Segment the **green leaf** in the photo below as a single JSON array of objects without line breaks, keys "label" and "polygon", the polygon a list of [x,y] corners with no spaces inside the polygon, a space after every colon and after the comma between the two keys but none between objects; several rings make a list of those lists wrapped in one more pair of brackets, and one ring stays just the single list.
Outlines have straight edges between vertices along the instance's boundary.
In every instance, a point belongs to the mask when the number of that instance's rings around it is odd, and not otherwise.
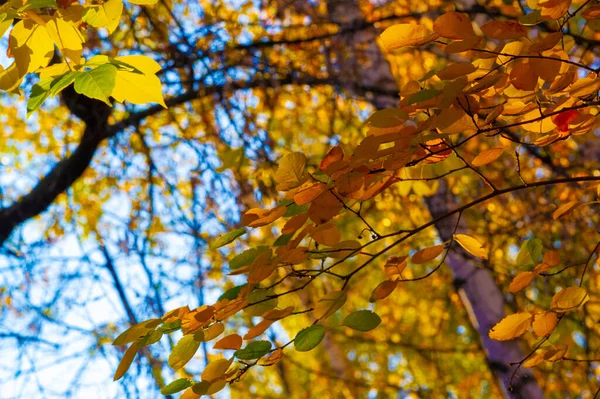
[{"label": "green leaf", "polygon": [[278,246],[282,246],[288,244],[291,240],[294,235],[295,234],[283,234],[277,238],[273,244],[273,246],[277,247]]},{"label": "green leaf", "polygon": [[189,361],[195,354],[199,347],[201,343],[195,340],[193,335],[186,335],[179,340],[176,345],[173,349],[168,359],[168,365],[176,371],[186,365]]},{"label": "green leaf", "polygon": [[50,96],[54,96],[59,93],[65,88],[71,84],[81,72],[74,71],[70,71],[62,75],[55,77],[51,84],[50,91]]},{"label": "green leaf", "polygon": [[531,266],[535,264],[538,260],[542,254],[543,248],[542,240],[538,238],[533,238],[523,242],[518,253],[516,261],[517,266]]},{"label": "green leaf", "polygon": [[18,11],[22,12],[26,10],[32,9],[49,8],[56,8],[57,6],[55,0],[28,0],[23,6],[18,9]]},{"label": "green leaf", "polygon": [[437,74],[441,69],[431,69],[430,71],[417,81],[422,82],[423,82],[429,79]]},{"label": "green leaf", "polygon": [[439,90],[428,89],[424,89],[410,96],[407,101],[407,105],[411,105],[417,103],[425,101],[432,99],[437,96],[440,92]]},{"label": "green leaf", "polygon": [[192,386],[193,384],[189,379],[185,378],[181,378],[176,380],[175,380],[162,388],[160,391],[162,395],[169,395],[174,394]]},{"label": "green leaf", "polygon": [[300,331],[294,339],[294,345],[296,350],[300,352],[304,352],[309,351],[316,347],[321,342],[324,337],[325,333],[325,328],[321,325],[314,325]]},{"label": "green leaf", "polygon": [[359,331],[366,332],[375,329],[381,322],[380,317],[375,313],[371,311],[367,310],[359,310],[347,315],[343,322],[343,325]]},{"label": "green leaf", "polygon": [[50,79],[39,82],[32,87],[30,95],[27,104],[27,117],[29,117],[31,113],[35,112],[44,102],[48,98],[50,94],[50,86],[53,80]]},{"label": "green leaf", "polygon": [[235,270],[244,266],[251,264],[256,258],[259,254],[269,249],[269,246],[259,246],[259,247],[246,250],[232,258],[229,263],[229,267],[231,270]]},{"label": "green leaf", "polygon": [[167,322],[160,326],[158,329],[164,333],[170,333],[180,329],[182,321],[181,320],[177,320],[173,322]]},{"label": "green leaf", "polygon": [[234,241],[238,238],[246,233],[246,228],[240,228],[239,229],[235,229],[218,237],[217,239],[210,244],[210,249],[216,249],[228,244]]},{"label": "green leaf", "polygon": [[302,205],[299,205],[295,203],[286,206],[286,210],[284,214],[283,213],[283,217],[291,217],[302,213],[306,213],[310,207],[310,203]]},{"label": "green leaf", "polygon": [[74,88],[77,93],[85,95],[88,97],[100,100],[111,106],[109,99],[115,85],[117,69],[114,65],[106,64],[91,70],[78,74],[74,80]]},{"label": "green leaf", "polygon": [[539,238],[534,238],[529,240],[528,239],[527,245],[531,258],[535,264],[536,263],[540,260],[543,250],[543,243],[541,239]]},{"label": "green leaf", "polygon": [[271,342],[262,340],[263,341],[255,341],[251,342],[244,348],[237,350],[234,354],[235,357],[241,360],[250,360],[257,359],[263,356],[269,352],[272,346]]},{"label": "green leaf", "polygon": [[126,373],[134,359],[138,349],[138,343],[133,343],[125,352],[115,372],[113,379],[115,381],[119,380]]},{"label": "green leaf", "polygon": [[236,286],[228,290],[221,295],[218,299],[218,301],[220,301],[224,299],[230,300],[234,300],[238,297],[240,293],[242,288],[246,286],[248,284],[244,284],[242,285]]},{"label": "green leaf", "polygon": [[526,15],[519,17],[519,23],[524,26],[533,26],[539,24],[544,21],[544,18],[542,17],[541,10],[537,9],[539,10],[535,10],[530,13]]},{"label": "green leaf", "polygon": [[248,303],[251,305],[242,310],[244,313],[253,316],[259,316],[272,309],[277,306],[277,298],[272,298],[268,299],[268,297],[273,295],[272,290],[262,289],[257,289],[251,293],[248,297]]},{"label": "green leaf", "polygon": [[143,337],[138,340],[138,345],[141,347],[147,346],[153,344],[157,342],[161,339],[163,335],[163,331],[161,330],[152,330],[147,334]]}]

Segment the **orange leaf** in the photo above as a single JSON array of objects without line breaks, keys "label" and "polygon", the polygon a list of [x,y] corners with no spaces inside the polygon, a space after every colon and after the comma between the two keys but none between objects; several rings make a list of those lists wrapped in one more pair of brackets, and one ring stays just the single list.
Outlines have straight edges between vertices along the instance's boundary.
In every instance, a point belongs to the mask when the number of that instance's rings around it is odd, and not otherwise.
[{"label": "orange leaf", "polygon": [[285,213],[286,207],[284,206],[279,206],[270,210],[266,210],[258,208],[250,209],[243,215],[242,220],[242,225],[250,227],[259,227],[267,225],[273,222],[281,217]]},{"label": "orange leaf", "polygon": [[496,160],[502,155],[504,151],[504,147],[494,147],[485,150],[478,154],[472,161],[472,165],[476,167],[485,165],[490,163]]},{"label": "orange leaf", "polygon": [[332,247],[339,243],[341,236],[339,230],[335,224],[331,223],[327,223],[317,227],[317,228],[312,234],[313,239],[320,244],[326,245]]},{"label": "orange leaf", "polygon": [[329,166],[335,162],[342,160],[344,156],[343,150],[340,146],[336,146],[331,148],[319,165],[320,170],[327,173],[328,166]]},{"label": "orange leaf", "polygon": [[556,313],[548,311],[543,313],[535,315],[534,318],[533,324],[532,324],[534,332],[538,337],[542,337],[550,335],[556,326],[558,319]]},{"label": "orange leaf", "polygon": [[581,205],[582,204],[578,201],[571,201],[567,203],[562,205],[554,211],[553,215],[553,219],[556,220],[560,219],[560,218],[565,216],[572,212],[572,211]]},{"label": "orange leaf", "polygon": [[525,272],[521,272],[516,275],[509,286],[509,292],[515,293],[520,291],[527,286],[534,280],[538,273],[527,271]]},{"label": "orange leaf", "polygon": [[296,232],[299,229],[303,226],[308,218],[308,214],[306,213],[303,213],[296,215],[289,219],[283,227],[281,232],[283,233],[281,234],[288,234]]},{"label": "orange leaf", "polygon": [[411,261],[416,264],[422,264],[434,259],[442,253],[444,249],[444,245],[437,245],[432,247],[422,249],[418,251],[412,256]]},{"label": "orange leaf", "polygon": [[323,193],[328,189],[327,185],[322,183],[308,183],[298,188],[293,198],[297,205],[303,205],[311,202]]},{"label": "orange leaf", "polygon": [[527,36],[527,31],[525,27],[516,22],[504,21],[491,21],[482,26],[481,27],[481,31],[488,37],[498,40],[511,40],[516,39]]},{"label": "orange leaf", "polygon": [[456,12],[448,12],[437,18],[433,25],[433,31],[442,37],[452,39],[463,39],[468,38],[474,35],[473,27],[469,18],[467,15]]},{"label": "orange leaf", "polygon": [[376,287],[373,291],[369,300],[370,302],[374,302],[378,300],[383,299],[390,295],[394,291],[398,284],[398,281],[385,280]]},{"label": "orange leaf", "polygon": [[224,337],[215,343],[213,347],[214,349],[231,350],[237,350],[241,348],[243,341],[242,337],[237,334],[231,334]]}]

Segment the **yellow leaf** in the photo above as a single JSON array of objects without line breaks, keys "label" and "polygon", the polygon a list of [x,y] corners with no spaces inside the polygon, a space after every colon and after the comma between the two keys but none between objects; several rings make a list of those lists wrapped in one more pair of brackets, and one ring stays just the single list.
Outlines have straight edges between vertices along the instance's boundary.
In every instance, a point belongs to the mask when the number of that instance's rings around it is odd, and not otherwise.
[{"label": "yellow leaf", "polygon": [[218,359],[210,362],[201,374],[202,380],[207,381],[212,381],[219,378],[223,376],[232,363],[233,362],[233,358],[229,359]]},{"label": "yellow leaf", "polygon": [[588,292],[584,289],[579,287],[569,287],[560,291],[553,296],[551,303],[551,310],[558,312],[564,312],[575,309],[579,307],[589,300]]},{"label": "yellow leaf", "polygon": [[522,312],[507,316],[494,326],[490,331],[489,335],[491,339],[504,341],[505,340],[510,340],[518,337],[526,332],[530,328],[533,315],[527,312]]},{"label": "yellow leaf", "polygon": [[23,79],[23,77],[19,72],[17,68],[16,63],[12,63],[5,71],[0,65],[0,89],[9,92],[13,92],[18,89]]},{"label": "yellow leaf", "polygon": [[433,34],[425,27],[421,25],[411,24],[397,24],[388,28],[380,35],[384,46],[389,50],[392,50],[408,46],[414,46],[424,44],[435,40],[438,36],[437,34]]},{"label": "yellow leaf", "polygon": [[478,154],[472,161],[472,165],[476,167],[485,165],[490,163],[496,160],[502,155],[504,151],[504,147],[494,147],[485,150]]},{"label": "yellow leaf", "polygon": [[282,191],[286,191],[298,187],[308,179],[308,173],[305,169],[306,165],[306,156],[299,152],[294,152],[286,155],[281,159],[275,177],[277,184],[277,190]]},{"label": "yellow leaf", "polygon": [[109,0],[99,5],[93,5],[87,6],[83,19],[83,21],[96,28],[101,28],[106,27],[110,35],[117,27],[118,27],[123,8],[123,0]]},{"label": "yellow leaf", "polygon": [[225,328],[224,324],[220,323],[216,323],[208,327],[205,331],[204,329],[203,340],[205,342],[210,341],[218,336],[223,332]]},{"label": "yellow leaf", "polygon": [[138,345],[135,341],[125,352],[115,372],[113,380],[116,381],[118,380],[126,373],[134,359],[138,349]]},{"label": "yellow leaf", "polygon": [[537,273],[526,271],[527,272],[522,272],[516,275],[509,286],[509,292],[515,293],[520,291],[527,286],[534,280],[537,275]]},{"label": "yellow leaf", "polygon": [[118,60],[128,64],[136,68],[143,73],[138,73],[121,70],[117,71],[114,88],[111,96],[119,102],[127,101],[136,104],[145,104],[150,102],[154,102],[159,104],[165,108],[167,108],[163,98],[161,82],[155,74],[160,70],[160,67],[155,61],[148,57],[144,56],[124,56],[115,58]]},{"label": "yellow leaf", "polygon": [[133,4],[144,5],[153,5],[157,3],[159,1],[157,0],[129,0],[129,2]]},{"label": "yellow leaf", "polygon": [[467,15],[456,12],[448,12],[437,18],[433,25],[433,31],[442,37],[452,39],[463,39],[468,38],[474,35],[473,27],[469,18]]},{"label": "yellow leaf", "polygon": [[9,39],[9,46],[11,53],[14,57],[18,70],[21,75],[34,71],[41,67],[47,67],[54,54],[54,43],[45,27],[42,26],[30,19],[26,19],[18,22],[12,30]]},{"label": "yellow leaf", "polygon": [[482,245],[475,239],[467,235],[463,234],[455,234],[454,238],[458,244],[462,246],[466,251],[475,256],[482,259],[487,260],[488,256],[487,255],[488,251],[484,249]]},{"label": "yellow leaf", "polygon": [[444,245],[438,245],[431,247],[422,249],[418,251],[412,256],[411,261],[416,264],[422,264],[432,260],[437,257],[442,253],[444,249]]},{"label": "yellow leaf", "polygon": [[78,63],[81,57],[82,45],[85,41],[78,29],[73,23],[65,21],[62,17],[54,17],[48,20],[45,27],[48,33],[63,55],[68,55],[71,60]]},{"label": "yellow leaf", "polygon": [[583,78],[578,80],[572,84],[569,91],[569,95],[575,97],[586,97],[597,92],[600,88],[600,79],[594,78]]},{"label": "yellow leaf", "polygon": [[543,313],[535,315],[534,317],[532,326],[535,333],[538,337],[543,337],[551,334],[556,326],[558,319],[555,312],[548,311]]}]

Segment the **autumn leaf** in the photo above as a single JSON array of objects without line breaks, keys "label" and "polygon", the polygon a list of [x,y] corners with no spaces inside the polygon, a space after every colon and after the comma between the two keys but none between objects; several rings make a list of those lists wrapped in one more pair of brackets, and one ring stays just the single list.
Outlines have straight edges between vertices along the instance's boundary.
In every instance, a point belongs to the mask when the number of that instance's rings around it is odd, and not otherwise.
[{"label": "autumn leaf", "polygon": [[533,330],[538,337],[543,337],[551,334],[557,324],[558,320],[556,313],[550,311],[539,314],[534,315],[533,324]]},{"label": "autumn leaf", "polygon": [[509,286],[509,291],[513,293],[519,292],[530,284],[535,278],[538,274],[534,272],[521,272],[516,275]]},{"label": "autumn leaf", "polygon": [[114,375],[113,380],[116,381],[123,377],[123,376],[127,371],[131,365],[137,353],[138,349],[138,344],[134,342],[125,352],[119,363]]},{"label": "autumn leaf", "polygon": [[491,329],[489,335],[492,339],[501,341],[514,339],[525,333],[531,326],[533,315],[527,312],[523,312],[507,316],[504,318]]},{"label": "autumn leaf", "polygon": [[504,152],[505,148],[503,147],[494,147],[485,150],[480,153],[473,159],[472,164],[473,166],[477,167],[489,164],[497,160]]},{"label": "autumn leaf", "polygon": [[308,179],[308,174],[305,169],[306,165],[306,155],[296,152],[294,153],[290,153],[284,156],[280,161],[275,177],[278,184],[277,189],[281,191],[286,191],[298,187]]},{"label": "autumn leaf", "polygon": [[411,261],[416,264],[422,264],[434,259],[442,253],[444,249],[444,245],[437,245],[432,247],[422,249],[418,251],[412,256]]},{"label": "autumn leaf", "polygon": [[472,24],[468,16],[464,14],[456,12],[447,12],[436,19],[433,25],[433,29],[439,36],[451,39],[465,39],[474,35]]},{"label": "autumn leaf", "polygon": [[237,350],[241,348],[243,342],[242,337],[237,334],[233,334],[226,336],[221,339],[214,344],[213,349],[224,349]]},{"label": "autumn leaf", "polygon": [[339,309],[344,305],[347,299],[347,294],[343,291],[331,291],[321,298],[315,307],[314,314],[317,319],[323,319],[328,317],[332,315]]},{"label": "autumn leaf", "polygon": [[487,260],[488,258],[488,251],[484,249],[482,245],[475,239],[467,235],[463,234],[455,234],[454,237],[455,241],[468,252],[472,255],[482,259]]},{"label": "autumn leaf", "polygon": [[492,21],[481,26],[481,31],[487,36],[493,39],[502,40],[510,40],[517,39],[523,37],[527,35],[527,31],[525,27],[516,22],[504,21]]},{"label": "autumn leaf", "polygon": [[200,345],[200,341],[196,341],[195,337],[192,335],[185,335],[179,340],[173,349],[168,359],[168,363],[171,368],[175,370],[179,369],[186,365],[192,358],[194,356]]},{"label": "autumn leaf", "polygon": [[385,47],[389,50],[397,49],[403,47],[421,45],[427,43],[436,39],[439,36],[431,33],[428,29],[421,25],[411,24],[397,24],[386,29],[381,35],[381,39]]},{"label": "autumn leaf", "polygon": [[556,312],[564,312],[575,309],[581,306],[589,300],[589,296],[586,290],[582,288],[578,287],[568,287],[563,289],[557,293],[552,297],[551,309]]},{"label": "autumn leaf", "polygon": [[212,360],[201,373],[202,380],[207,381],[213,381],[223,376],[227,370],[231,365],[234,359],[232,358],[230,359],[220,359]]}]

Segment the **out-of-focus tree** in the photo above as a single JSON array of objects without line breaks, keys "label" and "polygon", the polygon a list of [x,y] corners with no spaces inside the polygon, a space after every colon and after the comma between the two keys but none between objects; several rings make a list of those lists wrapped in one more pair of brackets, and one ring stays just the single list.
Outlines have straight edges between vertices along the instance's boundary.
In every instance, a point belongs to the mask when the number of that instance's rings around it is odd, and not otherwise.
[{"label": "out-of-focus tree", "polygon": [[597,396],[598,309],[597,212],[599,171],[596,126],[598,95],[597,35],[600,7],[589,1],[495,1],[464,3],[356,0],[292,1],[92,1],[12,0],[0,7],[8,59],[0,77],[4,105],[0,225],[0,320],[2,397],[163,397],[183,392],[186,399],[215,392],[236,397],[505,397]]}]

